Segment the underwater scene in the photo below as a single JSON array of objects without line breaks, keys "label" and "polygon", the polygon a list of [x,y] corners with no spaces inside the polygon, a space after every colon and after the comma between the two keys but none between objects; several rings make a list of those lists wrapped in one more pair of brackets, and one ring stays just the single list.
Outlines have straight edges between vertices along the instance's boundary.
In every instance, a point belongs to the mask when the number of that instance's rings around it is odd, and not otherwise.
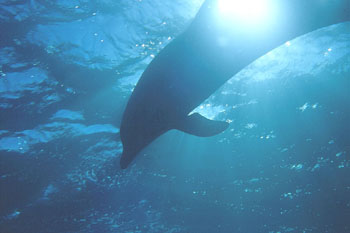
[{"label": "underwater scene", "polygon": [[[220,0],[66,0],[0,0],[0,233],[145,233],[261,233],[350,233],[350,21],[344,19],[302,33],[259,53],[254,52],[266,44],[265,37],[253,37],[249,39],[235,39],[235,45],[227,48],[229,60],[211,45],[217,31],[197,25],[209,21],[203,5]],[[120,164],[126,139],[121,139],[121,128],[124,112],[137,83],[151,62],[156,66],[172,57],[165,51],[163,56],[156,56],[168,45],[178,41],[200,47],[202,61],[211,61],[195,68],[201,79],[194,79],[194,72],[186,59],[192,48],[176,51],[185,65],[177,66],[172,70],[163,68],[161,81],[147,83],[155,99],[149,102],[142,94],[138,103],[129,102],[136,109],[140,109],[135,125],[149,125],[143,112],[165,105],[168,112],[157,116],[157,122],[167,122],[171,116],[175,117],[196,92],[204,96],[190,112],[210,123],[227,122],[229,126],[208,137],[189,132],[180,127],[170,126],[145,144],[124,170]],[[181,82],[172,100],[162,88],[177,74],[191,81],[191,86]],[[219,45],[225,48],[234,42],[230,38],[249,34],[237,29],[229,34],[229,24],[220,32]],[[252,14],[244,17],[258,16],[263,7],[251,0],[247,0]],[[185,32],[193,29],[198,33],[182,41],[178,38]],[[210,92],[201,93],[204,83],[219,85]],[[145,138],[137,131],[131,142]],[[227,13],[230,5],[224,5],[219,16]],[[325,22],[327,15],[320,15],[314,21]],[[334,3],[349,3],[349,0],[324,0]],[[229,14],[241,15],[245,7],[234,5],[241,11]],[[249,28],[251,24],[238,24],[243,28]],[[228,79],[219,83],[221,75]]]}]

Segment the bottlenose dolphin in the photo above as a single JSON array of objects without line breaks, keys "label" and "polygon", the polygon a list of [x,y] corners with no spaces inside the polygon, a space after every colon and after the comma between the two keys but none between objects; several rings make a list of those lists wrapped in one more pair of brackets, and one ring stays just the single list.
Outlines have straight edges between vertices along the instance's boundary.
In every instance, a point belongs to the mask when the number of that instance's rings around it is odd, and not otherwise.
[{"label": "bottlenose dolphin", "polygon": [[260,26],[248,29],[239,21],[234,21],[223,24],[218,23],[218,0],[206,0],[202,5],[194,20],[184,32],[166,46],[151,62],[141,76],[128,102],[121,121],[120,133],[123,149],[120,165],[124,170],[142,149],[148,145],[159,136],[172,129],[176,129],[193,135],[205,137],[215,135],[227,129],[229,124],[225,122],[212,120],[206,118],[197,113],[189,114],[199,105],[235,74],[262,55],[294,38],[322,27],[350,20],[350,0],[297,0],[271,1],[277,13],[273,21],[267,26]]}]

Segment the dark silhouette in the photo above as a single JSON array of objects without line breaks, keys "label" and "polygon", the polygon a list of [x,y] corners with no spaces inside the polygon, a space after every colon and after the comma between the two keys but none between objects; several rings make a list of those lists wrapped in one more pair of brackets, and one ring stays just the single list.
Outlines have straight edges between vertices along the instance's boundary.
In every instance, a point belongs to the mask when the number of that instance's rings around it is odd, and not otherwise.
[{"label": "dark silhouette", "polygon": [[220,24],[217,19],[220,15],[216,0],[207,0],[202,6],[196,17],[186,31],[168,44],[150,64],[142,75],[131,96],[124,113],[120,129],[120,133],[123,146],[123,152],[120,162],[121,168],[126,168],[141,150],[162,134],[172,129],[177,129],[198,136],[212,136],[224,131],[229,125],[225,122],[209,120],[197,113],[189,115],[189,113],[234,75],[246,66],[261,56],[280,45],[296,37],[322,27],[350,20],[350,0],[321,1],[313,0],[276,1],[275,10],[276,15],[270,15],[274,19],[265,25],[247,26],[238,21],[234,21]]}]

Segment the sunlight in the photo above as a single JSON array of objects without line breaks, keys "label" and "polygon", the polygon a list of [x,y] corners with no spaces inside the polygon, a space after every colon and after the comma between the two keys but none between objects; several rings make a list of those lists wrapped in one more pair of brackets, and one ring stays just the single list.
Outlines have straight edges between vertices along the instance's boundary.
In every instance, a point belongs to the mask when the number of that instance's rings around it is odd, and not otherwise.
[{"label": "sunlight", "polygon": [[234,20],[241,23],[248,24],[259,24],[267,20],[269,13],[269,0],[218,0],[218,6],[220,17],[222,17],[226,20]]}]

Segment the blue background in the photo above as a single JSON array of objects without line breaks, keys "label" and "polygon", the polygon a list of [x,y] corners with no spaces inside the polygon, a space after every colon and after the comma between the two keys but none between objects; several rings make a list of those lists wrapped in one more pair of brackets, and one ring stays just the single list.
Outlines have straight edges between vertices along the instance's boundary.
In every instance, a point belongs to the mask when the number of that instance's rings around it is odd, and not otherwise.
[{"label": "blue background", "polygon": [[231,127],[222,134],[209,138],[199,138],[176,131],[171,131],[159,138],[141,153],[129,169],[121,170],[118,165],[122,147],[119,136],[119,127],[122,113],[133,88],[145,68],[161,49],[188,26],[203,1],[168,0],[74,1],[0,1],[0,233],[17,232],[223,232],[330,232],[343,233],[350,231],[350,46],[350,23],[344,23],[320,29],[295,39],[261,57],[232,78],[195,110],[211,119],[228,120]]}]

